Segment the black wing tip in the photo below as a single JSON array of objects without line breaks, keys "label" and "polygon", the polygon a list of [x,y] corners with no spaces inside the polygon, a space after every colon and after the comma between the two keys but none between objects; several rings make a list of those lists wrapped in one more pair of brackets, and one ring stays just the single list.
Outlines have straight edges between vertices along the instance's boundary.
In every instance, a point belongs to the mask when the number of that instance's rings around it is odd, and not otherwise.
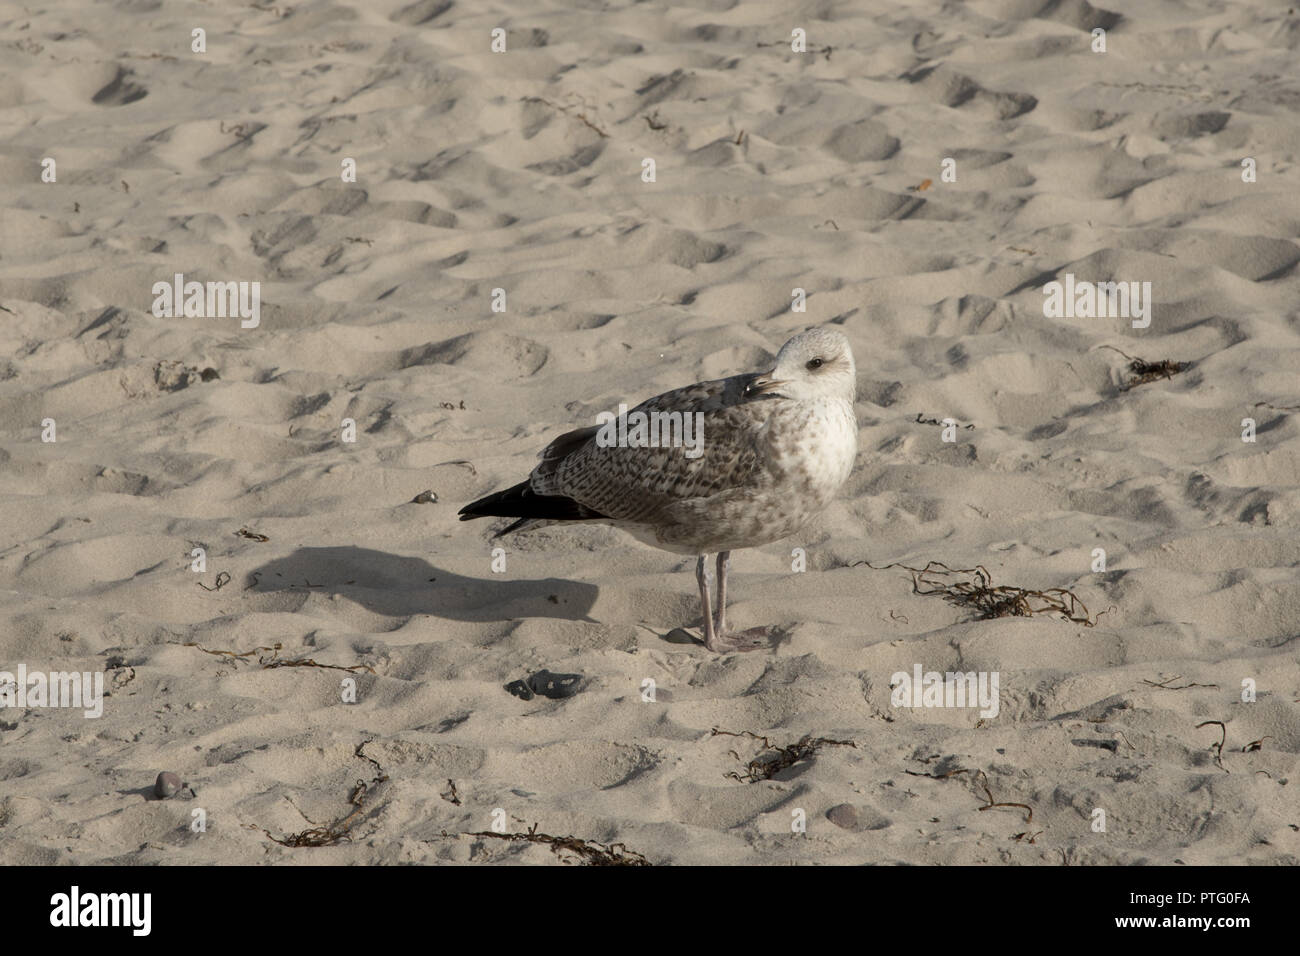
[{"label": "black wing tip", "polygon": [[508,517],[520,519],[493,537],[500,537],[533,520],[569,521],[601,519],[607,517],[566,496],[536,495],[527,481],[502,491],[492,494],[464,506],[458,513],[460,520],[465,521],[483,517]]},{"label": "black wing tip", "polygon": [[[513,517],[513,515],[502,515],[489,510],[479,510],[480,502],[474,502],[461,509],[458,513],[460,522],[490,517]],[[512,532],[531,521],[532,517],[521,517],[506,527],[493,533],[491,537],[493,541]]]},{"label": "black wing tip", "polygon": [[458,515],[462,521],[483,517],[517,516],[518,504],[530,494],[529,482],[524,481],[501,491],[495,492],[471,502],[460,509]]}]

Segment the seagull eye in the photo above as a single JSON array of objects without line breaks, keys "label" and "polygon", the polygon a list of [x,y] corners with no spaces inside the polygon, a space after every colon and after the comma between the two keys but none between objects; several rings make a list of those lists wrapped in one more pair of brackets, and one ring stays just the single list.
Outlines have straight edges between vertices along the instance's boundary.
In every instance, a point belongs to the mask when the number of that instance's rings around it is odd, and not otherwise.
[{"label": "seagull eye", "polygon": [[806,364],[806,369],[813,370],[820,368],[824,363],[823,359],[819,358],[810,359]]}]

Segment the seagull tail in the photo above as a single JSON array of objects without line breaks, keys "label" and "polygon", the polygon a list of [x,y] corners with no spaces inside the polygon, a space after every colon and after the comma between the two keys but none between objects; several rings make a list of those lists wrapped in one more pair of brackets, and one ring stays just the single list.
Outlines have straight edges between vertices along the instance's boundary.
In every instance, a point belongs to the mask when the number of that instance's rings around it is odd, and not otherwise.
[{"label": "seagull tail", "polygon": [[523,530],[537,522],[604,520],[606,516],[566,496],[539,495],[533,492],[527,480],[509,488],[484,497],[463,507],[458,513],[461,521],[484,517],[514,517],[520,519],[493,535],[494,539],[518,530]]}]

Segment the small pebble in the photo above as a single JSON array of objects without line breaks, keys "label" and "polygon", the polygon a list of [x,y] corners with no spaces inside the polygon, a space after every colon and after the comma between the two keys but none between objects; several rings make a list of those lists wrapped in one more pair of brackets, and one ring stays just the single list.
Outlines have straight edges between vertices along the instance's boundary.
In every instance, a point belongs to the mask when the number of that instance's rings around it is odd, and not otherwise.
[{"label": "small pebble", "polygon": [[858,809],[851,804],[845,803],[836,806],[827,811],[826,816],[834,825],[847,830],[858,830],[860,825],[860,818]]},{"label": "small pebble", "polygon": [[182,782],[177,774],[170,772],[163,772],[158,775],[155,783],[154,790],[155,794],[160,798],[168,798],[175,794],[182,786]]},{"label": "small pebble", "polygon": [[431,490],[427,490],[414,497],[411,502],[420,504],[429,503],[437,503],[438,499],[437,495]]}]

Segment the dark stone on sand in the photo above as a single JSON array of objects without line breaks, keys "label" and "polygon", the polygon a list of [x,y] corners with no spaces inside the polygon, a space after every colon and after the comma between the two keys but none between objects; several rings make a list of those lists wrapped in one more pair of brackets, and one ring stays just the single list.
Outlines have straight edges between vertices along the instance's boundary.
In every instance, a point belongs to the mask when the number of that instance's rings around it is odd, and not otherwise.
[{"label": "dark stone on sand", "polygon": [[859,826],[859,812],[855,806],[845,803],[831,808],[826,814],[828,820],[837,826],[847,830],[857,830]]},{"label": "dark stone on sand", "polygon": [[577,694],[582,688],[582,674],[559,674],[543,669],[525,679],[513,681],[505,686],[506,691],[524,700],[531,700],[534,696],[539,695],[555,700],[568,698]]},{"label": "dark stone on sand", "polygon": [[179,791],[183,785],[181,779],[176,774],[169,772],[163,772],[158,775],[154,787],[155,795],[162,799],[169,798]]}]

